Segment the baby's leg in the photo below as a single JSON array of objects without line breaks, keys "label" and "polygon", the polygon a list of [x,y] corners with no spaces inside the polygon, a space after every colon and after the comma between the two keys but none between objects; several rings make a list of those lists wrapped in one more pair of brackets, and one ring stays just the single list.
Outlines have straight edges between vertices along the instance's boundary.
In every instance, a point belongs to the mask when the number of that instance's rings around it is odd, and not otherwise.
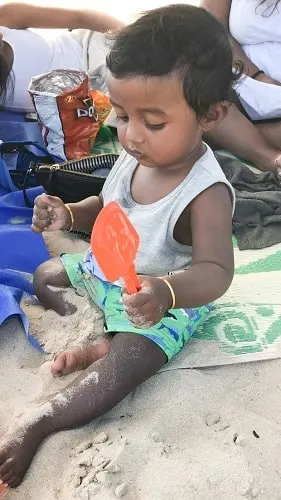
[{"label": "baby's leg", "polygon": [[36,407],[34,415],[30,410],[18,426],[15,432],[5,437],[0,446],[0,480],[5,484],[14,487],[20,484],[27,469],[42,440],[54,432],[83,425],[107,412],[138,386],[158,371],[167,361],[166,355],[160,347],[146,337],[135,334],[121,333],[115,335],[108,354],[94,363],[69,386],[40,406],[40,413]]},{"label": "baby's leg", "polygon": [[76,309],[73,305],[68,303],[63,299],[63,295],[61,291],[53,291],[50,287],[66,288],[72,286],[60,258],[56,257],[49,260],[40,265],[36,270],[34,274],[33,283],[34,290],[39,300],[45,309],[52,309],[62,316],[68,314],[73,314]]}]

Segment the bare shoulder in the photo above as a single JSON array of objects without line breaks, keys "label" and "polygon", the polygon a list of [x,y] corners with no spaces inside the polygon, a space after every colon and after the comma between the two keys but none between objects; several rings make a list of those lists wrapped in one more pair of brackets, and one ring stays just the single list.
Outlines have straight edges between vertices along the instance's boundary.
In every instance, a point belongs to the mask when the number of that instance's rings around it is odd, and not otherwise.
[{"label": "bare shoulder", "polygon": [[217,236],[230,235],[232,234],[232,221],[233,201],[231,192],[227,185],[223,183],[216,183],[205,190],[196,197],[189,206],[190,214],[190,223],[193,242],[194,240],[194,235],[199,233],[200,237],[202,233],[212,238]]},{"label": "bare shoulder", "polygon": [[201,238],[203,234],[210,230],[207,228],[213,228],[214,235],[218,231],[224,231],[228,228],[228,234],[231,234],[232,222],[232,196],[230,191],[226,184],[221,183],[217,183],[208,188],[201,193],[185,208],[177,222],[174,231],[174,237],[178,242],[186,245],[193,246],[195,238],[195,233]]},{"label": "bare shoulder", "polygon": [[204,211],[206,216],[206,209],[209,208],[213,211],[214,210],[220,210],[224,207],[232,216],[232,207],[233,199],[231,191],[227,184],[221,182],[212,185],[197,196],[192,202],[190,206],[190,212],[199,212]]},{"label": "bare shoulder", "polygon": [[216,183],[205,190],[196,197],[185,209],[180,216],[179,221],[183,227],[190,226],[192,220],[190,219],[197,220],[202,218],[209,221],[214,218],[218,221],[226,218],[231,224],[232,218],[233,202],[234,202],[232,194],[227,185],[223,183]]},{"label": "bare shoulder", "polygon": [[233,203],[231,191],[226,184],[218,183],[213,185],[200,194],[190,205],[190,225],[192,237],[193,255],[193,262],[209,261],[214,262],[228,270],[231,274],[233,271],[233,256],[232,233],[232,219]]}]

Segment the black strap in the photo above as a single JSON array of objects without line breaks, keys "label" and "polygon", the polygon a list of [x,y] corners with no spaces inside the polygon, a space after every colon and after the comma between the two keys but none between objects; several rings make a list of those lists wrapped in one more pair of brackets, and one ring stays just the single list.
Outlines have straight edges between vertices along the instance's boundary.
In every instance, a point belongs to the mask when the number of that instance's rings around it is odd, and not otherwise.
[{"label": "black strap", "polygon": [[264,71],[260,70],[256,71],[251,77],[252,79],[256,79],[259,75],[264,74]]},{"label": "black strap", "polygon": [[33,208],[34,207],[34,203],[32,203],[29,199],[27,195],[26,189],[27,189],[29,177],[31,176],[34,170],[34,166],[31,166],[26,172],[22,188],[24,200],[26,204],[29,208]]}]

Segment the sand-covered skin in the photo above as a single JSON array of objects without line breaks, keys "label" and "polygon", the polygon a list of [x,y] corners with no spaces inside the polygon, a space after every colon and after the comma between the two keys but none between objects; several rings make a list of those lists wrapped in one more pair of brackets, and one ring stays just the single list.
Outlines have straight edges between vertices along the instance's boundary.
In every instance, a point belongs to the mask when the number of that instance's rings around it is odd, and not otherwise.
[{"label": "sand-covered skin", "polygon": [[[73,314],[63,317],[51,310],[45,311],[36,299],[24,297],[21,303],[21,307],[28,317],[30,322],[30,333],[38,340],[44,351],[52,356],[66,349],[73,347],[89,345],[100,339],[105,337],[103,333],[103,314],[88,298],[79,296],[71,287],[67,289],[60,289],[65,301],[69,304],[69,309],[74,305],[77,311]],[[74,235],[63,231],[55,231],[53,232],[44,232],[43,236],[51,256],[56,257],[63,253],[84,253],[90,244],[85,241],[80,239]]]},{"label": "sand-covered skin", "polygon": [[[89,345],[103,338],[107,338],[104,332],[103,314],[93,303],[88,297],[79,296],[73,289],[60,289],[66,302],[71,306],[75,306],[76,313],[63,317],[60,316],[53,311],[44,311],[36,299],[26,298],[22,300],[21,307],[28,316],[30,323],[30,331],[42,346],[45,352],[53,355],[64,350],[72,347]],[[85,253],[89,246],[89,243],[70,233],[62,231],[56,231],[52,232],[44,232],[43,237],[50,253],[51,257],[57,257],[62,253]]]}]

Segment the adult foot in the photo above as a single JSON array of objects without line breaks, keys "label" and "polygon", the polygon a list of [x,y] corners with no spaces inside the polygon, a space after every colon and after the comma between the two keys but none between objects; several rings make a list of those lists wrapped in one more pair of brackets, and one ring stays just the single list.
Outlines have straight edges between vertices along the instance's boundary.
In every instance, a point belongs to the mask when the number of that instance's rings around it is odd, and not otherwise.
[{"label": "adult foot", "polygon": [[57,355],[54,359],[51,365],[51,371],[54,377],[58,377],[69,374],[75,371],[83,370],[99,359],[104,357],[109,351],[110,346],[110,342],[106,340],[102,341],[102,342],[92,346],[86,347],[78,347],[70,351],[65,351]]}]

